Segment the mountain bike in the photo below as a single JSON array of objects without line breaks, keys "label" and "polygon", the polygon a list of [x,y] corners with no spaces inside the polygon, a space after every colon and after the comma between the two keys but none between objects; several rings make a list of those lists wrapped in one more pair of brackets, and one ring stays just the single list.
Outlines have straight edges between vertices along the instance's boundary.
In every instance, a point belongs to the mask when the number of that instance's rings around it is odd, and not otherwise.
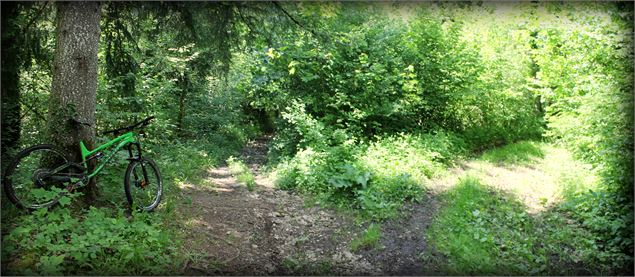
[{"label": "mountain bike", "polygon": [[[33,210],[41,208],[48,208],[59,202],[61,198],[88,184],[91,178],[99,174],[104,167],[120,150],[125,148],[129,155],[129,163],[124,176],[124,188],[129,208],[145,211],[151,211],[157,207],[161,199],[162,193],[162,180],[158,167],[154,161],[142,156],[141,146],[132,130],[147,126],[155,116],[151,116],[130,126],[103,132],[102,135],[113,134],[115,138],[89,151],[81,140],[79,144],[81,155],[81,163],[74,163],[66,156],[65,152],[49,144],[36,145],[25,149],[18,153],[9,164],[2,178],[3,187],[8,198],[15,206],[21,209]],[[71,118],[71,123],[78,127],[91,125]],[[89,171],[88,163],[95,160],[96,165]],[[104,151],[112,149],[104,160]],[[137,154],[133,156],[133,145],[136,149]]]}]

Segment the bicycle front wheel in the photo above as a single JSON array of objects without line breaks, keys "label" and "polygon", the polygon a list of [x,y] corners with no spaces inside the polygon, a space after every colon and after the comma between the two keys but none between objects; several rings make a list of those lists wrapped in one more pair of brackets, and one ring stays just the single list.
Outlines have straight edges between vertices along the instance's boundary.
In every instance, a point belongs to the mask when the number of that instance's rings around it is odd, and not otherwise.
[{"label": "bicycle front wheel", "polygon": [[143,211],[152,211],[158,206],[161,200],[162,192],[162,179],[158,168],[155,162],[151,159],[143,158],[144,159],[134,161],[129,164],[125,175],[124,184],[126,196],[129,204],[132,209],[137,209]]},{"label": "bicycle front wheel", "polygon": [[4,190],[7,197],[18,208],[31,210],[49,207],[55,204],[59,199],[60,193],[71,180],[69,177],[64,177],[69,175],[68,160],[61,150],[57,149],[51,145],[37,145],[20,151],[9,164],[2,179]]}]

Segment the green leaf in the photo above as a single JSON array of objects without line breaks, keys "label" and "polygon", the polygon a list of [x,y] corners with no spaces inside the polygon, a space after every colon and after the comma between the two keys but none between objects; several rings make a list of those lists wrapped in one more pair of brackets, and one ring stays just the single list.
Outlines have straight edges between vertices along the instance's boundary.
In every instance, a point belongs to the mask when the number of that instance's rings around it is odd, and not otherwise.
[{"label": "green leaf", "polygon": [[59,199],[59,203],[61,206],[65,206],[69,204],[70,204],[71,200],[70,197],[64,196]]}]

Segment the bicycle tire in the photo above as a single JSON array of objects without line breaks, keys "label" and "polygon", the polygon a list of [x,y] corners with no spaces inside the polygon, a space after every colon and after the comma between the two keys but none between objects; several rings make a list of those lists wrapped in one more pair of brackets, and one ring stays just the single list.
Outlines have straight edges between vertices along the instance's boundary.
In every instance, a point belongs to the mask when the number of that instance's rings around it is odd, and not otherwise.
[{"label": "bicycle tire", "polygon": [[[129,164],[124,177],[124,187],[128,204],[131,209],[135,208],[139,210],[149,212],[155,209],[160,203],[163,191],[161,175],[157,165],[153,160],[147,158],[143,158],[140,160],[134,160]],[[151,188],[155,188],[152,192],[146,193],[151,195],[153,198],[149,205],[145,206],[144,204],[136,203],[134,202],[142,202],[142,199],[139,199],[137,191],[139,191],[140,186],[138,184],[136,179],[139,176],[134,176],[136,170],[140,166],[145,166],[147,173],[149,179],[151,176],[155,178],[154,182],[150,182],[142,175],[141,177],[145,182],[150,184]],[[134,183],[131,183],[131,177],[135,178]],[[140,188],[145,191],[145,185]]]},{"label": "bicycle tire", "polygon": [[43,150],[50,151],[55,153],[65,160],[67,164],[69,160],[67,156],[63,154],[64,152],[52,145],[48,144],[40,144],[22,150],[13,158],[7,167],[2,177],[3,188],[8,199],[19,209],[32,210],[51,207],[59,201],[60,197],[58,196],[51,200],[41,203],[30,205],[26,204],[24,200],[17,196],[14,186],[16,185],[12,179],[13,175],[23,159],[29,156],[34,152]]}]

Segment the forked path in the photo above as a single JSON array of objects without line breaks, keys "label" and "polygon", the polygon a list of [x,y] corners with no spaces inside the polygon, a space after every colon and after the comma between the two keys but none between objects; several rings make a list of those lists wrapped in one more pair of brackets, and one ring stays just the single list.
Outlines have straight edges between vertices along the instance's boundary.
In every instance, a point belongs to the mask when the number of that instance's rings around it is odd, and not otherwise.
[{"label": "forked path", "polygon": [[267,140],[263,138],[251,142],[243,149],[242,158],[255,175],[256,187],[252,192],[243,185],[238,183],[226,166],[213,169],[208,172],[209,185],[201,186],[186,185],[182,187],[183,193],[192,200],[190,205],[184,205],[181,212],[185,217],[185,247],[192,256],[182,268],[182,274],[193,275],[282,275],[286,274],[333,275],[409,275],[432,274],[438,269],[423,264],[421,257],[429,254],[424,232],[437,208],[437,202],[430,197],[424,204],[406,207],[412,211],[406,216],[382,224],[381,246],[374,249],[351,252],[350,242],[360,235],[364,227],[357,224],[350,216],[313,205],[307,206],[302,196],[274,188],[273,184],[261,172],[261,166],[266,162]]}]

